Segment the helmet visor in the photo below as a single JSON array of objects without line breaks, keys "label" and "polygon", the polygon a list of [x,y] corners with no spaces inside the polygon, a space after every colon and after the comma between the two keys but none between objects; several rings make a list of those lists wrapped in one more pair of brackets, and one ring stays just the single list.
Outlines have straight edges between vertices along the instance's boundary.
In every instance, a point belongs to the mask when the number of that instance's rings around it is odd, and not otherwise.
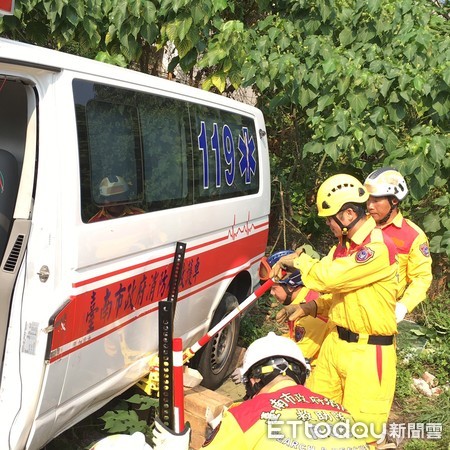
[{"label": "helmet visor", "polygon": [[267,257],[263,257],[260,264],[259,271],[259,276],[260,280],[264,282],[270,279],[270,278],[271,267],[268,262]]}]

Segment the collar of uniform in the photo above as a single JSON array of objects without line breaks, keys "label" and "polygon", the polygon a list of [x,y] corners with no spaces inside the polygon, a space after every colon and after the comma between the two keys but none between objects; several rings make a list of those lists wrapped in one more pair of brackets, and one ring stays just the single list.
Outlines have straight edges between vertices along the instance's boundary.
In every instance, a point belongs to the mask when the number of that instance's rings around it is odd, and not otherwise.
[{"label": "collar of uniform", "polygon": [[289,378],[290,379],[283,380],[276,383],[272,386],[269,388],[268,392],[271,393],[275,392],[286,387],[290,387],[298,385],[295,382],[295,381]]},{"label": "collar of uniform", "polygon": [[364,224],[359,228],[351,238],[351,241],[358,245],[361,245],[362,243],[372,230],[376,227],[376,223],[374,219],[370,216],[366,216],[366,220]]},{"label": "collar of uniform", "polygon": [[383,228],[384,228],[390,225],[394,225],[396,227],[400,229],[402,227],[403,217],[400,211],[399,210],[397,214],[394,218],[393,221],[389,223],[382,227]]}]

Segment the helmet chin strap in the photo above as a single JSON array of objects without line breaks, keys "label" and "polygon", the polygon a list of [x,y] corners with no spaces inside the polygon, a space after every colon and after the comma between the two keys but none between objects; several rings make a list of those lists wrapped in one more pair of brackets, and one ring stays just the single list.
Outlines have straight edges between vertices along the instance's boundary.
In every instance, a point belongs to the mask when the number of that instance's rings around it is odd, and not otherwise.
[{"label": "helmet chin strap", "polygon": [[348,233],[365,214],[366,213],[362,210],[358,212],[357,211],[357,216],[352,222],[347,225],[345,225],[338,219],[337,214],[333,216],[332,215],[333,220],[337,223],[341,230],[342,234],[342,243],[345,245],[348,239]]},{"label": "helmet chin strap", "polygon": [[289,289],[289,287],[285,285],[282,285],[283,288],[286,294],[286,298],[283,303],[284,306],[290,305],[291,304],[293,299],[292,300],[293,291]]},{"label": "helmet chin strap", "polygon": [[390,207],[389,211],[382,219],[378,221],[378,224],[383,225],[388,221],[393,211],[398,207],[398,203],[394,203],[392,197],[387,197]]}]

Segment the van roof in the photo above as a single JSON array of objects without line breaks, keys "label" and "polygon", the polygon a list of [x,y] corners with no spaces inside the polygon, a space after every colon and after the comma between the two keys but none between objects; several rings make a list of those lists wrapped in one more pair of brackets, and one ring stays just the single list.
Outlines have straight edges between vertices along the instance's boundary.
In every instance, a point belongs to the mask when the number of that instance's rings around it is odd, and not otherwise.
[{"label": "van roof", "polygon": [[[0,64],[4,63],[38,68],[49,71],[58,72],[65,70],[81,73],[95,75],[114,80],[120,80],[144,86],[152,87],[171,92],[175,92],[192,98],[195,92],[195,98],[200,99],[234,108],[254,114],[256,109],[252,106],[224,96],[180,83],[129,69],[67,53],[9,39],[0,38]],[[177,87],[174,89],[174,82]]]}]

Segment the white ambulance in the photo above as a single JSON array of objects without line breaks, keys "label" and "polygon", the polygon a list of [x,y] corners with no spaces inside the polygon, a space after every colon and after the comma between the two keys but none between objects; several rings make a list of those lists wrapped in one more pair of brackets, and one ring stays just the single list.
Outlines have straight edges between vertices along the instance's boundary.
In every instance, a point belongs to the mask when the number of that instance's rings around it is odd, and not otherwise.
[{"label": "white ambulance", "polygon": [[[269,161],[265,125],[261,112],[252,106],[170,81],[31,45],[0,39],[0,348],[2,359],[0,370],[0,449],[38,449],[148,374],[148,362],[158,351],[158,301],[167,299],[170,275],[177,241],[187,244],[174,322],[174,335],[183,338],[185,348],[189,347],[251,292],[258,281],[257,269],[267,243],[270,194]],[[239,324],[235,321],[207,344],[196,362],[207,386],[215,388],[227,373],[236,343]]]}]

